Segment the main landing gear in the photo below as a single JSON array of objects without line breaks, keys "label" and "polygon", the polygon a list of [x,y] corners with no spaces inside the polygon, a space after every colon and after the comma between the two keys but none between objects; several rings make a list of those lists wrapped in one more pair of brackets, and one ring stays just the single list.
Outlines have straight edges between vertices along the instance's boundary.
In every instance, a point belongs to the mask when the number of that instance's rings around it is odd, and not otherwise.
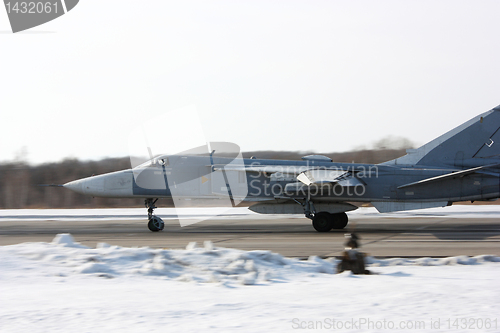
[{"label": "main landing gear", "polygon": [[312,224],[316,231],[321,232],[327,232],[333,229],[343,229],[347,226],[348,222],[348,218],[347,214],[343,212],[341,213],[332,214],[327,212],[320,212],[315,214],[312,220]]},{"label": "main landing gear", "polygon": [[153,211],[158,207],[154,206],[158,199],[157,199],[147,198],[149,199],[145,199],[145,205],[148,209],[148,226],[149,230],[153,232],[157,232],[163,230],[164,228],[164,222],[160,217],[153,215]]},{"label": "main landing gear", "polygon": [[304,213],[306,217],[312,220],[312,224],[315,230],[319,232],[327,232],[333,229],[343,229],[347,226],[348,222],[348,217],[345,212],[337,213],[333,214],[325,211],[316,213],[314,208],[314,204],[310,201],[306,200],[302,203],[296,200],[294,200],[298,203],[302,205],[304,209]]}]

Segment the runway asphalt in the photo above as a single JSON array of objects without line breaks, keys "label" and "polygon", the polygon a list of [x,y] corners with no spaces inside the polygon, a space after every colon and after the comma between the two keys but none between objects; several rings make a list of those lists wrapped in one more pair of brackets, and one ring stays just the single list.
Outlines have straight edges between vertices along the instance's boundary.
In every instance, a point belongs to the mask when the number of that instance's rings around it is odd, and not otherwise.
[{"label": "runway asphalt", "polygon": [[252,250],[268,250],[292,257],[307,257],[313,255],[324,257],[339,256],[344,246],[344,233],[354,230],[361,236],[362,251],[377,257],[444,257],[449,256],[491,254],[500,256],[500,222],[499,218],[471,217],[408,217],[404,218],[392,217],[358,218],[352,217],[347,228],[326,233],[318,233],[312,227],[310,220],[303,218],[287,218],[271,216],[235,216],[208,220],[189,226],[181,228],[175,219],[167,219],[164,232],[153,233],[148,230],[145,220],[77,219],[60,221],[50,220],[0,220],[0,245],[7,245],[25,242],[50,242],[57,233],[71,233],[76,241],[88,246],[95,247],[97,243],[104,242],[112,245],[163,248],[183,248],[190,242],[196,241],[201,247],[204,240],[211,240],[215,246]]}]

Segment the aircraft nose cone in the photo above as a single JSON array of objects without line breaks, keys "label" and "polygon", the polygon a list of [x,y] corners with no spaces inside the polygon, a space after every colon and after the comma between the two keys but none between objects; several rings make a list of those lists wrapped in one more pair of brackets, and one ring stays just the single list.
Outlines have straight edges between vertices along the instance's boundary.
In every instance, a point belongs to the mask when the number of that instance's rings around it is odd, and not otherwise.
[{"label": "aircraft nose cone", "polygon": [[63,187],[67,188],[75,192],[82,194],[84,194],[84,188],[83,186],[84,182],[81,178],[80,180],[77,180],[69,182],[63,185]]}]

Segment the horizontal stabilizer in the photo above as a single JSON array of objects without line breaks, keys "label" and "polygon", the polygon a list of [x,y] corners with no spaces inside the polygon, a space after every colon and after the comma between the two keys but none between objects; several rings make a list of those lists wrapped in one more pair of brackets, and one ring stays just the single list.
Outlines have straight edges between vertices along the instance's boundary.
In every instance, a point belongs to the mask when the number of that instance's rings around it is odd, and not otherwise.
[{"label": "horizontal stabilizer", "polygon": [[419,181],[406,184],[399,186],[398,189],[404,188],[412,186],[420,185],[432,182],[455,178],[460,177],[464,177],[464,176],[469,174],[474,173],[479,170],[482,169],[494,167],[500,165],[498,164],[491,164],[493,165],[489,165],[477,167],[465,170],[458,171],[438,176],[425,179]]}]

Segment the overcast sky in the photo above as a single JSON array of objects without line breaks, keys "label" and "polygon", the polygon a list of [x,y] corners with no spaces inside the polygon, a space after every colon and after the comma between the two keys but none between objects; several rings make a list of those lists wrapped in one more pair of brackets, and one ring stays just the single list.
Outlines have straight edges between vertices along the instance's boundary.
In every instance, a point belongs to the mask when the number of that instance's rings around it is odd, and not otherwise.
[{"label": "overcast sky", "polygon": [[197,107],[206,140],[235,142],[244,150],[312,150],[320,153],[345,151],[371,143],[389,135],[405,137],[419,144],[423,144],[467,120],[500,104],[500,1],[168,1],[82,0],[73,10],[58,19],[22,33],[12,34],[5,9],[0,8],[0,161],[11,160],[26,146],[30,163],[58,161],[64,158],[95,159],[128,155],[128,139],[141,123],[149,121],[148,130],[164,133],[182,128],[188,137],[190,125],[165,120],[164,113],[187,107]]}]

